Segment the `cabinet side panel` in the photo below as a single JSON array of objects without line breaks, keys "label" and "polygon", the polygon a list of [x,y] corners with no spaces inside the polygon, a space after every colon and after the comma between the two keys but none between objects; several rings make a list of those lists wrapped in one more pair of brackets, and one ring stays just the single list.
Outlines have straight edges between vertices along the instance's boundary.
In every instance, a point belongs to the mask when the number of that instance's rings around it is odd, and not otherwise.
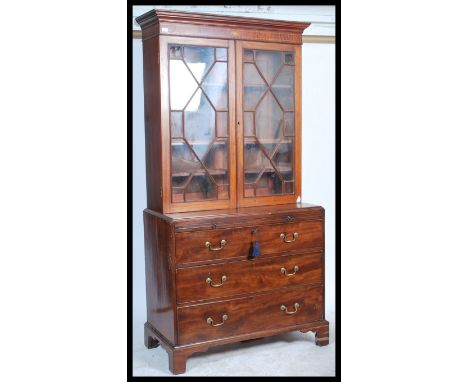
[{"label": "cabinet side panel", "polygon": [[171,260],[173,255],[169,250],[173,247],[170,242],[174,239],[171,234],[170,225],[166,222],[144,211],[145,255],[146,290],[147,312],[147,321],[173,344],[175,344],[174,303],[173,269]]},{"label": "cabinet side panel", "polygon": [[160,79],[159,75],[160,67],[158,58],[159,56],[159,37],[154,37],[143,40],[144,89],[145,101],[145,135],[146,157],[146,174],[147,196],[147,207],[156,211],[162,212],[161,179],[162,179],[161,132]]}]

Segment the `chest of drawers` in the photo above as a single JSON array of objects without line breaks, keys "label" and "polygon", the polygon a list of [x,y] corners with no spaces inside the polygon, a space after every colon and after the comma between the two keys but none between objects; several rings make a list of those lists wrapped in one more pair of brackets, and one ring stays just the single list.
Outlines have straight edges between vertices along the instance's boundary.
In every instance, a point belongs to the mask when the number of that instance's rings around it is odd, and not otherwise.
[{"label": "chest of drawers", "polygon": [[[322,207],[303,204],[285,204],[281,205],[168,214],[159,213],[148,209],[144,210],[147,305],[147,321],[145,325],[145,344],[149,349],[160,345],[168,352],[170,369],[174,374],[185,373],[186,359],[193,353],[206,351],[210,347],[273,335],[290,331],[314,331],[316,344],[320,346],[328,344],[328,323],[324,317],[324,211]],[[259,256],[252,258],[252,246],[257,241],[261,250]]]}]

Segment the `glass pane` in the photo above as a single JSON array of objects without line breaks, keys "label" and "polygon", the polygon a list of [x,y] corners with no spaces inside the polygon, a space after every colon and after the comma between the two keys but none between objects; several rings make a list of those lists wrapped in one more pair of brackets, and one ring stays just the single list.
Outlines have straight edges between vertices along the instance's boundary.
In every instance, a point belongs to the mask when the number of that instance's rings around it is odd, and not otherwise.
[{"label": "glass pane", "polygon": [[275,153],[273,162],[280,173],[283,179],[288,181],[293,180],[293,167],[292,167],[294,151],[293,150],[293,143],[283,143],[279,145],[278,144],[278,148]]},{"label": "glass pane", "polygon": [[265,97],[263,98],[258,107],[255,114],[256,133],[259,140],[263,144],[279,142],[279,140],[282,136],[283,114],[279,105],[269,90]]},{"label": "glass pane", "polygon": [[174,138],[181,138],[183,137],[182,124],[182,112],[172,112],[171,115],[171,137]]},{"label": "glass pane", "polygon": [[284,132],[285,136],[291,137],[289,136],[294,136],[295,130],[294,128],[295,124],[295,113],[293,112],[286,112],[284,113],[285,117],[285,125]]},{"label": "glass pane", "polygon": [[227,48],[216,48],[216,60],[219,61],[227,61]]},{"label": "glass pane", "polygon": [[260,148],[258,143],[254,142],[244,143],[244,170],[250,173],[255,172],[259,173],[263,168],[267,167],[271,167],[271,163]]},{"label": "glass pane", "polygon": [[180,46],[170,46],[169,50],[170,58],[171,59],[182,59],[182,47]]},{"label": "glass pane", "polygon": [[285,194],[294,194],[294,182],[284,182],[285,190]]},{"label": "glass pane", "polygon": [[284,110],[294,110],[294,66],[285,65],[281,70],[279,75],[274,82],[272,87],[273,91],[281,104]]},{"label": "glass pane", "polygon": [[254,142],[244,144],[244,197],[254,197],[258,182],[265,170],[266,171],[271,171],[272,167],[270,162],[261,149],[257,142]]},{"label": "glass pane", "polygon": [[184,121],[185,137],[189,144],[193,146],[195,152],[201,159],[208,149],[209,144],[215,139],[215,112],[211,105],[199,88],[185,110],[184,115]]},{"label": "glass pane", "polygon": [[[227,142],[225,141],[219,141],[212,145],[212,147],[207,155],[205,163],[211,175],[225,175],[227,171],[228,167]],[[219,179],[219,180],[224,182],[224,179]],[[219,185],[221,183],[215,182]]]},{"label": "glass pane", "polygon": [[184,189],[173,188],[172,191],[172,201],[173,203],[184,202]]},{"label": "glass pane", "polygon": [[171,173],[172,203],[192,202],[206,200],[229,199],[229,143],[227,138],[229,134],[227,52],[227,48],[169,45],[169,60],[171,144]]},{"label": "glass pane", "polygon": [[210,178],[206,175],[201,175],[199,176],[194,176],[188,185],[185,190],[185,198],[187,202],[193,201],[197,201],[205,199],[215,199],[217,196],[217,187],[213,183]]},{"label": "glass pane", "polygon": [[254,127],[254,113],[252,112],[244,112],[244,137],[253,137],[255,136]]},{"label": "glass pane", "polygon": [[208,71],[214,61],[214,48],[204,47],[195,47],[184,47],[184,59],[193,74],[199,83],[203,77]]},{"label": "glass pane", "polygon": [[256,69],[255,65],[251,64],[244,64],[244,76],[243,80],[244,84],[244,97],[243,95],[244,110],[254,110],[258,103],[262,95],[264,94],[267,87],[265,83],[259,74],[258,70]]},{"label": "glass pane", "polygon": [[202,83],[202,87],[213,105],[217,110],[227,110],[227,90],[228,92],[227,83],[227,63],[223,62],[217,62],[212,68]]},{"label": "glass pane", "polygon": [[244,56],[244,62],[253,62],[254,60],[254,55],[253,50],[245,49],[244,48],[244,53],[243,58]]},{"label": "glass pane", "polygon": [[218,199],[221,200],[229,199],[229,186],[227,185],[220,185],[222,186],[218,186]]},{"label": "glass pane", "polygon": [[228,112],[217,112],[216,115],[216,126],[217,130],[216,135],[218,138],[221,137],[227,137],[229,136],[228,125]]},{"label": "glass pane", "polygon": [[294,194],[294,135],[295,123],[294,100],[294,54],[289,52],[253,50],[244,50],[243,78],[244,96],[243,108],[244,114],[244,197],[253,197],[289,194]]},{"label": "glass pane", "polygon": [[193,153],[184,141],[178,142],[173,141],[172,146],[172,166],[171,166],[173,178],[172,181],[172,185],[177,187],[182,185],[179,184],[180,180],[178,179],[174,179],[174,177],[183,176],[188,176],[195,172],[199,171],[202,167],[200,163],[193,154]]},{"label": "glass pane", "polygon": [[283,58],[281,52],[276,52],[256,50],[255,55],[255,62],[261,73],[268,83],[271,84],[276,75],[283,64]]},{"label": "glass pane", "polygon": [[196,82],[191,74],[182,60],[172,60],[171,58],[169,71],[170,77],[169,81],[170,83],[170,104],[172,110],[182,110],[185,106],[197,88]]},{"label": "glass pane", "polygon": [[255,189],[256,196],[265,196],[281,194],[282,192],[282,183],[276,173],[272,172],[264,172],[260,178],[256,185],[256,191]]},{"label": "glass pane", "polygon": [[292,53],[285,53],[285,64],[295,65],[294,64],[294,54]]}]

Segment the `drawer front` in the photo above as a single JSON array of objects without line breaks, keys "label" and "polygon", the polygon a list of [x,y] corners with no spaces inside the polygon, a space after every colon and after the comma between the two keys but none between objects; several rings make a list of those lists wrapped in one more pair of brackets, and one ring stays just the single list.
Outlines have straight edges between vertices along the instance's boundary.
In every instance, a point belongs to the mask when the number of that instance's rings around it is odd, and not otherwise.
[{"label": "drawer front", "polygon": [[221,302],[210,303],[194,306],[178,308],[179,344],[189,344],[265,330],[307,323],[321,319],[323,315],[323,291],[322,286],[309,286],[264,294],[252,297],[239,298]]},{"label": "drawer front", "polygon": [[217,259],[225,259],[232,258],[247,259],[251,249],[252,241],[256,240],[260,242],[261,256],[296,250],[316,249],[323,250],[323,220],[311,221],[244,228],[220,229],[205,230],[176,233],[176,259],[178,263],[202,262]]},{"label": "drawer front", "polygon": [[[252,229],[239,228],[233,229],[217,229],[197,231],[192,232],[176,233],[176,259],[178,263],[184,263],[236,257],[243,258],[247,258],[250,250],[252,239]],[[225,242],[224,246],[222,243],[223,239]]]},{"label": "drawer front", "polygon": [[321,284],[323,280],[322,253],[313,253],[305,255],[292,255],[231,262],[226,264],[209,265],[178,269],[176,274],[177,280],[177,297],[178,303],[224,297],[247,293],[265,291],[270,289],[302,284]]},{"label": "drawer front", "polygon": [[262,253],[275,253],[293,250],[316,249],[323,249],[323,221],[310,221],[306,222],[288,224],[274,225],[262,227],[259,228],[260,245]]}]

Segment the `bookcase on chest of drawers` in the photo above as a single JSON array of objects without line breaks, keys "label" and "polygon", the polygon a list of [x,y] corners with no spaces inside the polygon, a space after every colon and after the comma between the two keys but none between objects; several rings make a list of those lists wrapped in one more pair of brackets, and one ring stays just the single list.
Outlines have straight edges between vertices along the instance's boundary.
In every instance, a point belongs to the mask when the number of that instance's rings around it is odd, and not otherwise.
[{"label": "bookcase on chest of drawers", "polygon": [[144,327],[145,343],[149,349],[160,345],[168,351],[171,371],[176,374],[185,372],[187,357],[196,352],[206,351],[209,347],[263,337],[296,330],[314,332],[317,345],[328,345],[328,324],[324,316],[324,211],[322,207],[300,203],[301,187],[301,58],[302,33],[309,23],[153,10],[136,18],[142,29],[145,108],[146,173],[148,207],[144,212],[147,321]]}]

